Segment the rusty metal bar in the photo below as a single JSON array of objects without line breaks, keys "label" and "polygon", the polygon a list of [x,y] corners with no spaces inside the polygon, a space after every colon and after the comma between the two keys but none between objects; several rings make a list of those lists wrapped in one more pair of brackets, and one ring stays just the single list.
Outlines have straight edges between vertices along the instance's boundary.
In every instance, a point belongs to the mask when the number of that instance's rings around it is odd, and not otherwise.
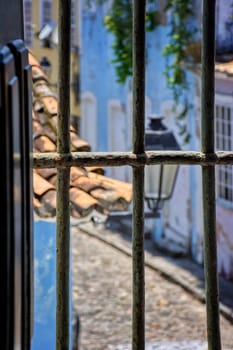
[{"label": "rusty metal bar", "polygon": [[172,164],[195,165],[209,166],[212,165],[233,165],[233,152],[226,152],[206,153],[190,151],[148,151],[137,155],[131,152],[113,152],[109,153],[101,152],[74,152],[65,154],[51,153],[34,153],[33,158],[33,164],[34,168],[53,168],[77,166],[123,166],[128,165],[136,167],[140,167],[145,165],[162,164]]},{"label": "rusty metal bar", "polygon": [[[133,268],[132,305],[132,350],[145,350],[145,287],[144,264],[144,166],[141,167],[133,167],[133,221],[132,264]],[[144,153],[145,143],[145,122],[144,118],[145,104],[145,0],[134,0],[133,3],[133,138],[132,142],[133,146],[133,151],[136,155]]]},{"label": "rusty metal bar", "polygon": [[[208,350],[221,350],[221,344],[219,318],[219,300],[217,262],[216,225],[215,190],[215,170],[214,166],[202,167],[203,202],[204,224],[204,256],[205,268],[206,290],[207,331],[208,345]],[[202,57],[202,153],[214,153],[214,101],[215,85],[214,76],[215,54],[215,0],[203,0],[203,34]]]},{"label": "rusty metal bar", "polygon": [[[57,241],[56,245],[57,255],[57,274],[56,278],[57,282],[56,295],[56,349],[59,350],[69,349],[69,312],[70,294],[69,287],[70,265],[70,218],[69,197],[70,175],[70,168],[59,167],[57,173]],[[58,119],[57,142],[57,150],[58,154],[70,153],[70,132],[69,134],[70,124],[70,52],[71,0],[59,0],[58,26],[59,34],[58,55],[59,59],[58,80]]]}]

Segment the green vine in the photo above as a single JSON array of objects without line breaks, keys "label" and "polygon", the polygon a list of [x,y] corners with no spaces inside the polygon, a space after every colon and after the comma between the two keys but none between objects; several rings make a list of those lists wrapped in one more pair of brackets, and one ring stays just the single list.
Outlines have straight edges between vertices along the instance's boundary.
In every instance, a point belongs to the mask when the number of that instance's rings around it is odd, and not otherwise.
[{"label": "green vine", "polygon": [[[166,59],[165,75],[168,88],[171,90],[176,106],[182,101],[184,108],[176,117],[177,123],[179,127],[180,133],[183,136],[184,142],[188,142],[190,137],[185,120],[187,113],[191,106],[188,102],[188,99],[184,97],[184,91],[188,90],[189,86],[186,72],[182,64],[187,57],[187,49],[192,42],[196,31],[190,25],[190,20],[194,17],[193,8],[193,0],[168,0],[164,10],[167,11],[167,16],[170,30],[168,34],[168,43],[163,50],[163,54]],[[108,31],[112,33],[114,37],[112,47],[114,56],[113,63],[116,71],[117,81],[121,83],[125,83],[128,77],[132,75],[132,0],[113,0],[111,7],[104,19],[104,23]],[[146,31],[153,31],[159,23],[160,14],[154,7],[155,0],[147,0],[146,20]],[[99,4],[109,0],[96,0]]]},{"label": "green vine", "polygon": [[[169,43],[164,47],[163,54],[166,58],[165,75],[168,87],[172,92],[175,103],[179,104],[182,96],[184,96],[184,91],[188,91],[189,87],[186,71],[182,64],[187,58],[188,53],[187,50],[192,43],[196,30],[188,25],[188,21],[194,16],[192,0],[168,0],[166,10],[170,12],[169,19],[170,17],[169,25],[170,31],[168,35],[169,37]],[[188,111],[191,107],[187,98],[184,98],[183,104],[184,106],[182,111],[176,116],[176,120],[179,127],[179,133],[183,138],[185,143],[189,142],[190,136],[187,125],[184,120]]]},{"label": "green vine", "polygon": [[[108,31],[112,33],[114,36],[112,47],[115,59],[111,60],[115,67],[117,77],[117,81],[121,83],[125,83],[126,79],[130,76],[132,76],[132,4],[130,0],[114,0],[112,4],[111,8],[109,12],[104,19],[104,23]],[[153,31],[158,24],[158,19],[159,15],[158,11],[149,8],[146,12],[146,19],[145,17],[147,31]],[[154,0],[149,0],[150,4]]]}]

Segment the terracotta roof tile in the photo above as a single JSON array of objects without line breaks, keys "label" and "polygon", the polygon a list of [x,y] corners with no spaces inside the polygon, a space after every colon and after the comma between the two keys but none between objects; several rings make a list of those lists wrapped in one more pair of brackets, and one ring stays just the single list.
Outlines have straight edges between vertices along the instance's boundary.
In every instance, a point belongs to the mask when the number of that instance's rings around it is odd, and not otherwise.
[{"label": "terracotta roof tile", "polygon": [[[96,166],[94,167],[71,167],[70,176],[70,203],[71,215],[76,218],[80,218],[89,214],[94,210],[107,214],[109,210],[123,210],[127,208],[130,203],[132,196],[131,185],[123,182],[108,178],[104,176],[104,168]],[[48,84],[47,78],[39,65],[38,61],[30,54],[29,61],[32,66],[33,92],[33,109],[32,113],[33,125],[33,149],[38,152],[52,152],[56,151],[57,126],[57,98],[51,90]],[[45,217],[54,216],[56,212],[56,169],[38,169],[33,171],[34,199],[34,207],[38,215]],[[88,143],[80,138],[76,133],[75,129],[71,125],[70,129],[71,151],[89,151],[91,147]]]},{"label": "terracotta roof tile", "polygon": [[46,112],[52,116],[57,115],[57,101],[55,97],[53,96],[45,96],[41,98],[41,101],[44,106]]},{"label": "terracotta roof tile", "polygon": [[34,145],[37,150],[41,152],[55,152],[56,150],[56,145],[46,136],[39,136],[41,137],[37,137],[34,141]]},{"label": "terracotta roof tile", "polygon": [[34,171],[33,174],[33,182],[34,192],[37,196],[41,196],[48,191],[55,188],[54,187],[54,186],[38,174]]},{"label": "terracotta roof tile", "polygon": [[80,213],[74,208],[71,206],[71,216],[75,218],[76,219],[80,219],[82,217]]},{"label": "terracotta roof tile", "polygon": [[99,187],[100,187],[100,185],[99,181],[92,180],[86,176],[81,176],[76,179],[76,180],[72,182],[72,186],[73,185],[84,191],[88,193],[93,190]]},{"label": "terracotta roof tile", "polygon": [[51,216],[55,216],[56,214],[56,190],[49,190],[42,196],[41,201],[42,205],[46,208],[49,213],[51,213]]},{"label": "terracotta roof tile", "polygon": [[38,209],[41,205],[40,201],[36,198],[34,196],[33,198],[33,204],[34,208]]},{"label": "terracotta roof tile", "polygon": [[90,151],[90,145],[85,141],[79,138],[74,132],[70,132],[71,145],[73,146],[74,150],[79,149],[79,151]]},{"label": "terracotta roof tile", "polygon": [[36,135],[42,135],[43,131],[43,127],[42,126],[39,122],[39,121],[34,120],[33,123],[33,134]]},{"label": "terracotta roof tile", "polygon": [[73,182],[81,176],[86,176],[87,174],[86,170],[82,168],[78,167],[80,168],[75,167],[71,167],[70,172],[71,183],[73,184]]},{"label": "terracotta roof tile", "polygon": [[91,196],[85,192],[74,187],[70,189],[70,200],[71,202],[76,208],[81,215],[84,216],[88,215],[94,208],[96,208],[98,201]]},{"label": "terracotta roof tile", "polygon": [[40,67],[39,63],[35,56],[30,52],[29,53],[29,61],[30,65],[34,68],[33,66],[37,66]]},{"label": "terracotta roof tile", "polygon": [[85,168],[88,172],[92,172],[97,173],[101,175],[104,175],[104,169],[103,167],[93,166],[91,167],[85,167]]},{"label": "terracotta roof tile", "polygon": [[127,203],[131,202],[132,198],[132,185],[128,183],[113,179],[103,176],[92,172],[88,172],[88,177],[93,180],[99,181],[101,187],[106,190],[115,190],[120,198],[123,198]]},{"label": "terracotta roof tile", "polygon": [[106,191],[105,189],[96,189],[92,191],[91,190],[91,195],[101,203],[103,207],[104,207],[110,211],[115,210],[126,210],[128,206],[128,203],[125,201],[126,200],[118,195],[117,191],[111,190]]},{"label": "terracotta roof tile", "polygon": [[56,183],[57,177],[58,176],[54,175],[53,176],[49,178],[49,182],[55,187],[56,187]]},{"label": "terracotta roof tile", "polygon": [[48,168],[46,169],[37,169],[37,171],[36,172],[41,176],[46,179],[48,179],[55,175],[56,175],[57,172],[55,168]]},{"label": "terracotta roof tile", "polygon": [[42,80],[38,80],[40,81],[34,83],[33,86],[33,90],[35,94],[37,97],[54,96],[54,95],[46,82],[47,81]]},{"label": "terracotta roof tile", "polygon": [[216,63],[215,66],[215,71],[221,73],[223,73],[227,75],[232,76],[233,74],[233,61],[229,61],[229,62],[220,63]]},{"label": "terracotta roof tile", "polygon": [[[40,79],[41,81],[42,79],[47,81],[47,78],[40,66],[39,66],[37,61],[37,65],[33,65],[30,58],[30,63],[32,66],[32,78],[34,82]],[[30,56],[32,56],[31,54]]]}]

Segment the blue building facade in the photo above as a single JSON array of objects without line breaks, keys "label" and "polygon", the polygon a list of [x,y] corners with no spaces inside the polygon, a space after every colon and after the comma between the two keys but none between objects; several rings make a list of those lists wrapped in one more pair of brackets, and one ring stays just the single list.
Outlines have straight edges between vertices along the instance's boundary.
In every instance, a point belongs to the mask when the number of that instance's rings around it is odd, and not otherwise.
[{"label": "blue building facade", "polygon": [[[95,127],[95,136],[81,127],[81,136],[89,141],[97,151],[116,151],[131,150],[132,124],[132,79],[128,78],[125,84],[118,83],[114,67],[111,62],[114,58],[112,47],[113,36],[105,28],[103,21],[108,9],[108,5],[87,7],[83,1],[81,11],[82,18],[81,39],[81,55],[80,59],[81,65],[81,123],[88,124],[89,129]],[[168,41],[169,25],[158,25],[154,31],[147,33],[146,44],[146,76],[145,119],[147,126],[147,116],[152,113],[165,115],[165,124],[174,131],[178,139],[182,143],[174,116],[174,103],[171,92],[168,88],[164,74],[166,62],[162,52]],[[179,231],[178,240],[186,249],[190,249],[190,217],[184,216],[182,222],[178,222],[181,214],[173,212],[173,217],[171,221],[170,205],[172,206],[173,199],[165,208],[163,228],[166,228],[166,217],[169,216],[169,228],[167,224],[167,234],[177,237]],[[191,170],[187,167],[183,167],[180,171],[177,184],[178,192],[182,191],[183,195],[180,201],[180,208],[187,212],[186,207],[190,197],[190,180],[193,175]],[[109,169],[108,174],[130,182],[130,173],[129,168],[122,173],[122,169],[113,171]],[[195,86],[196,77],[190,73],[188,77],[191,87]],[[188,120],[194,120],[194,110],[189,110]],[[194,91],[189,92],[190,104],[193,103]],[[190,123],[189,128],[190,134],[193,134],[191,129],[194,123]],[[155,233],[156,239],[162,235]],[[182,148],[190,148],[187,144]],[[157,222],[156,227],[162,227]],[[89,104],[95,105],[92,109]],[[191,138],[191,143],[195,142]]]},{"label": "blue building facade", "polygon": [[[114,36],[105,29],[103,20],[110,6],[110,0],[101,6],[93,5],[89,8],[83,0],[80,7],[81,16],[81,54],[80,58],[81,68],[81,136],[89,141],[95,151],[116,151],[131,150],[132,102],[132,78],[128,79],[124,85],[117,83],[114,67],[111,62],[114,57],[111,47]],[[175,134],[183,150],[201,150],[200,136],[201,132],[200,120],[201,100],[201,85],[200,60],[186,70],[189,89],[183,93],[192,107],[188,111],[185,122],[191,137],[188,143],[184,144],[176,122],[174,107],[176,108],[176,113],[182,110],[182,98],[179,106],[174,104],[174,100],[171,92],[167,87],[164,73],[166,64],[166,60],[163,54],[163,49],[168,42],[169,22],[167,17],[163,23],[157,26],[153,32],[147,33],[146,44],[146,97],[145,120],[147,126],[147,116],[152,113],[165,115],[164,122]],[[162,221],[155,223],[154,239],[162,244],[168,240],[175,242],[183,249],[184,253],[190,254],[198,263],[203,263],[203,232],[201,167],[180,166],[177,181],[172,199],[167,202],[163,209]],[[230,228],[233,223],[233,170],[216,167],[216,178],[217,229],[219,262],[219,272],[227,278],[233,279],[233,235]],[[232,97],[233,87],[233,80],[230,75],[217,72],[216,67],[216,131],[217,149],[226,150],[226,137],[231,149],[233,148],[233,101]],[[232,53],[232,6],[231,1],[223,0],[217,0],[216,45],[217,55]],[[127,181],[131,180],[130,169],[121,169],[108,169],[108,175]],[[196,19],[200,28],[201,14],[201,1],[195,2]],[[227,123],[224,115],[230,116]],[[195,39],[198,43],[198,32]]]}]

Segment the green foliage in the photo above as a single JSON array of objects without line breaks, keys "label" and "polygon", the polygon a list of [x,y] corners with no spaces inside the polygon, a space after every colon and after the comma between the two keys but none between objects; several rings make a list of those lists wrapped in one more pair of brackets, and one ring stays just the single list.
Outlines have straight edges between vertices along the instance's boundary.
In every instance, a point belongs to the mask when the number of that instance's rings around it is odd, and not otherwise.
[{"label": "green foliage", "polygon": [[[165,75],[168,87],[172,92],[175,103],[179,104],[185,91],[189,88],[186,72],[182,64],[186,56],[186,50],[188,46],[192,41],[196,31],[188,25],[188,21],[194,16],[193,9],[193,0],[168,0],[165,9],[168,14],[170,31],[168,34],[168,43],[163,50],[163,54],[166,59]],[[112,47],[114,55],[113,63],[116,71],[117,81],[122,84],[126,82],[127,78],[132,75],[132,0],[113,0],[112,5],[108,13],[104,19],[104,23],[108,31],[112,33],[114,37]],[[155,0],[148,0],[147,7],[145,22],[146,21],[146,31],[153,31],[159,23],[159,12],[154,10],[153,4],[155,3]],[[190,139],[185,121],[188,110],[192,107],[188,104],[188,99],[183,99],[184,108],[176,117],[180,132],[186,143]],[[109,0],[96,0],[100,4]]]},{"label": "green foliage", "polygon": [[163,52],[164,56],[168,58],[167,62],[165,75],[166,75],[168,86],[173,90],[175,101],[179,97],[181,92],[183,88],[187,88],[186,74],[182,66],[186,53],[187,46],[191,43],[193,36],[193,31],[188,30],[187,21],[193,14],[191,7],[191,1],[177,0],[169,0],[166,9],[171,11],[170,16],[170,22],[169,43],[165,47]]},{"label": "green foliage", "polygon": [[[111,61],[115,67],[117,77],[117,81],[124,84],[127,78],[132,75],[132,5],[131,0],[113,0],[111,8],[109,12],[104,19],[104,23],[108,31],[112,33],[114,36],[112,47],[115,59]],[[146,19],[145,17],[147,31],[153,31],[158,23],[158,12],[154,10],[149,9],[146,13]],[[152,3],[152,0],[148,1]]]},{"label": "green foliage", "polygon": [[121,83],[125,83],[127,77],[132,75],[132,39],[131,41],[132,11],[131,4],[129,0],[114,0],[111,8],[108,14],[104,19],[104,23],[108,31],[112,33],[114,36],[112,47],[115,57],[112,61],[115,67],[117,77],[117,81]]},{"label": "green foliage", "polygon": [[[187,74],[182,64],[187,54],[187,48],[192,42],[195,31],[188,26],[188,21],[194,16],[192,0],[168,0],[166,10],[169,11],[170,25],[170,31],[168,35],[169,39],[169,43],[165,47],[162,54],[167,58],[166,63],[165,73],[167,84],[172,92],[176,104],[179,103],[185,91],[187,91],[189,87],[187,79]],[[187,126],[184,120],[186,117],[188,111],[191,107],[189,104],[187,98],[184,101],[184,107],[180,114],[176,118],[180,130],[180,134],[184,139],[186,143],[189,140],[190,136],[187,129]]]}]

